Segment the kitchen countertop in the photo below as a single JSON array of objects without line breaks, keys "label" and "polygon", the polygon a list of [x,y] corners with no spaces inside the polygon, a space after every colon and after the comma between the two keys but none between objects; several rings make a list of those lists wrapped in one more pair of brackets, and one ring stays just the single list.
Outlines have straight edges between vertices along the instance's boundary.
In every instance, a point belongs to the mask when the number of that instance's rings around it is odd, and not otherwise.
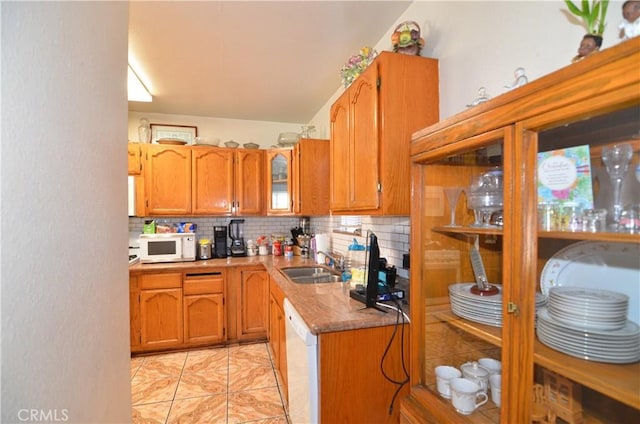
[{"label": "kitchen countertop", "polygon": [[[285,295],[301,316],[313,334],[318,334],[339,331],[394,325],[398,318],[398,314],[391,309],[387,314],[374,309],[365,309],[363,303],[350,298],[349,293],[350,286],[343,283],[295,284],[278,270],[290,266],[312,266],[316,263],[311,259],[307,259],[296,256],[290,258],[268,255],[267,256],[237,257],[203,260],[191,262],[145,264],[139,263],[129,266],[130,275],[152,272],[184,272],[197,271],[201,272],[207,268],[263,265],[270,274],[272,281],[279,285]],[[409,315],[409,305],[401,305],[404,312]]]}]

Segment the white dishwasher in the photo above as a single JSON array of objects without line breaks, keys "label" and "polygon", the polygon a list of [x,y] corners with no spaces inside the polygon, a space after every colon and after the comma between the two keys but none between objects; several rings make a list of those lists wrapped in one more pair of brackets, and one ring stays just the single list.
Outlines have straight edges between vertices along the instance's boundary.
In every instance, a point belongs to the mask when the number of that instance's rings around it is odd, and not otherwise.
[{"label": "white dishwasher", "polygon": [[292,424],[318,424],[318,413],[318,369],[317,336],[312,334],[304,321],[286,297],[284,303],[284,311],[286,323],[286,346],[289,413]]}]

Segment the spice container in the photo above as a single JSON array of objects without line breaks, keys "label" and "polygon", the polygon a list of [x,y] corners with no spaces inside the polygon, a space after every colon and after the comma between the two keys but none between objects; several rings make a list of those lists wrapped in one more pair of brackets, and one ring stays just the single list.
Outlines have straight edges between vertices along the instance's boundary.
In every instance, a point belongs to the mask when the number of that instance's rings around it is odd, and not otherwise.
[{"label": "spice container", "polygon": [[563,205],[562,209],[561,218],[561,226],[560,230],[565,231],[582,231],[583,222],[582,213],[582,209],[577,203],[568,202]]},{"label": "spice container", "polygon": [[543,202],[538,205],[538,214],[539,228],[544,231],[553,231],[557,229],[558,222],[559,218],[559,213],[558,206],[553,202]]}]

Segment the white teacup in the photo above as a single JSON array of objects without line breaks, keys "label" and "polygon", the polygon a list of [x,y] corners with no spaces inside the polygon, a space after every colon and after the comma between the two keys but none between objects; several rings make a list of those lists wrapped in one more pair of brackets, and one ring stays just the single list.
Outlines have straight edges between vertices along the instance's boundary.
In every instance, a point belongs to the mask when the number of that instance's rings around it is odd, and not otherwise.
[{"label": "white teacup", "polygon": [[462,365],[461,366],[462,376],[467,379],[473,381],[478,384],[483,392],[487,393],[489,386],[489,379],[490,371],[482,366],[477,362],[468,362]]},{"label": "white teacup", "polygon": [[496,406],[500,407],[501,403],[501,374],[494,374],[489,377],[491,392],[491,398],[493,402]]},{"label": "white teacup", "polygon": [[453,378],[450,382],[452,397],[452,403],[457,412],[464,415],[468,415],[472,413],[480,406],[484,404],[489,400],[487,395],[476,382],[463,378]]},{"label": "white teacup", "polygon": [[449,381],[454,378],[458,378],[462,376],[462,373],[457,368],[450,366],[444,365],[440,365],[435,368],[437,387],[438,392],[443,398],[450,399],[451,397],[451,390],[450,386]]},{"label": "white teacup", "polygon": [[501,373],[501,362],[498,360],[491,358],[482,358],[478,360],[479,365],[483,367],[489,371],[490,375],[498,374]]}]

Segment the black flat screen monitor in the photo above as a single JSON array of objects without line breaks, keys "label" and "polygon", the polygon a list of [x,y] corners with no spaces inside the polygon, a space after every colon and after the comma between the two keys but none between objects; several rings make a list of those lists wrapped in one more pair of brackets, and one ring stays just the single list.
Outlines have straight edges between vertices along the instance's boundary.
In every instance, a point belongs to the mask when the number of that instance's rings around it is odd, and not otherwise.
[{"label": "black flat screen monitor", "polygon": [[387,311],[377,306],[378,284],[379,278],[380,256],[379,246],[377,241],[377,237],[375,234],[371,233],[369,237],[369,251],[368,266],[366,292],[366,308],[374,308],[386,313]]}]

